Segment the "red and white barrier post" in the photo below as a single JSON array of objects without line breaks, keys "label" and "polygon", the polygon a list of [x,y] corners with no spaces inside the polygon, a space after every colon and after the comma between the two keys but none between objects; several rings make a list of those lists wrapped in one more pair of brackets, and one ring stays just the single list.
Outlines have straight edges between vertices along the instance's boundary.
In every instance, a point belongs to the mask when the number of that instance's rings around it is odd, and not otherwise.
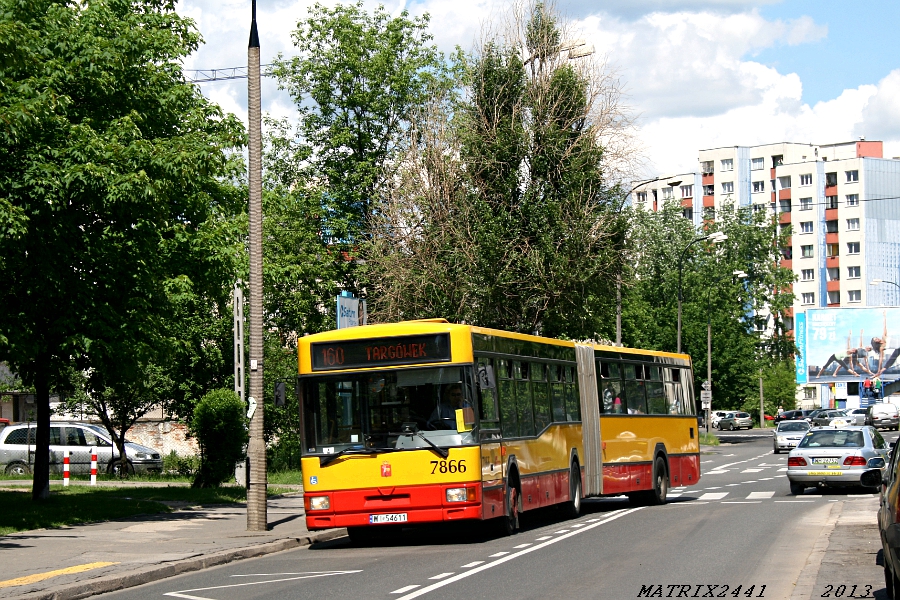
[{"label": "red and white barrier post", "polygon": [[97,475],[97,452],[96,447],[91,447],[91,460],[90,483],[92,486],[96,485]]},{"label": "red and white barrier post", "polygon": [[63,466],[63,483],[64,487],[69,486],[70,480],[70,453],[69,449],[64,451]]}]

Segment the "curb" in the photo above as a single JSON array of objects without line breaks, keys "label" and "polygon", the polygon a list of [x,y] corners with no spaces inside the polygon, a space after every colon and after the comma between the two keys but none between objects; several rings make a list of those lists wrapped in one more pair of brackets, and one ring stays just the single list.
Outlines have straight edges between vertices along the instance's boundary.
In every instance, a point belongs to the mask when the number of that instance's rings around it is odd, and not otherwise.
[{"label": "curb", "polygon": [[185,573],[197,571],[243,559],[253,558],[334,539],[346,535],[346,528],[341,528],[316,533],[294,538],[288,538],[236,549],[218,552],[139,569],[125,573],[100,577],[92,580],[78,582],[20,596],[20,600],[75,600],[101,594],[125,589],[157,581]]}]

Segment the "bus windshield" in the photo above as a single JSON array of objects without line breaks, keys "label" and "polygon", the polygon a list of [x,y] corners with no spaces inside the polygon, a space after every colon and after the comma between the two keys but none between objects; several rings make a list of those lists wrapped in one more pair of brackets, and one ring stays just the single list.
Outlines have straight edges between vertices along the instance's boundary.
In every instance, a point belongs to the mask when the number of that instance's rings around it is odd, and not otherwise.
[{"label": "bus windshield", "polygon": [[475,443],[473,429],[475,425],[474,399],[466,384],[462,367],[440,367],[391,371],[361,372],[305,378],[303,382],[303,404],[305,432],[304,448],[307,453],[332,453],[351,448],[420,448],[429,446],[423,437],[440,446],[453,446]]}]

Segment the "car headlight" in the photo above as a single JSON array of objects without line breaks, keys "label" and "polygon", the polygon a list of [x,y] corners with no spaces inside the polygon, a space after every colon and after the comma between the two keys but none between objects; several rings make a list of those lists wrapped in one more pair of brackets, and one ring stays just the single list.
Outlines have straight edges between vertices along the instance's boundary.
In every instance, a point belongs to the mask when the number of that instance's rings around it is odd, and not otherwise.
[{"label": "car headlight", "polygon": [[474,488],[448,488],[446,491],[446,502],[468,502],[474,501],[475,492]]},{"label": "car headlight", "polygon": [[134,455],[136,459],[150,459],[151,457],[148,453],[138,452],[137,451]]},{"label": "car headlight", "polygon": [[330,500],[328,496],[313,496],[309,498],[309,510],[328,510],[330,507]]},{"label": "car headlight", "polygon": [[777,441],[783,443],[788,441],[786,437],[781,436],[777,436]]}]

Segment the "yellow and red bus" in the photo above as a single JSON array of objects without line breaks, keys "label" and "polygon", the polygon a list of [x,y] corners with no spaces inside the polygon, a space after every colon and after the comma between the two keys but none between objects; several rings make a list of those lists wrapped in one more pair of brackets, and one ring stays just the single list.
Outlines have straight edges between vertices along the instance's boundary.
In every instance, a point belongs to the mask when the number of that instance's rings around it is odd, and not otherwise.
[{"label": "yellow and red bus", "polygon": [[298,367],[306,517],[309,530],[347,527],[351,537],[367,537],[386,525],[493,519],[508,534],[518,530],[520,512],[561,503],[572,516],[580,513],[582,497],[627,494],[636,503],[663,504],[670,486],[694,485],[699,481],[699,434],[694,401],[691,361],[687,355],[570,342],[452,323],[436,319],[354,327],[307,336],[299,339]]}]

